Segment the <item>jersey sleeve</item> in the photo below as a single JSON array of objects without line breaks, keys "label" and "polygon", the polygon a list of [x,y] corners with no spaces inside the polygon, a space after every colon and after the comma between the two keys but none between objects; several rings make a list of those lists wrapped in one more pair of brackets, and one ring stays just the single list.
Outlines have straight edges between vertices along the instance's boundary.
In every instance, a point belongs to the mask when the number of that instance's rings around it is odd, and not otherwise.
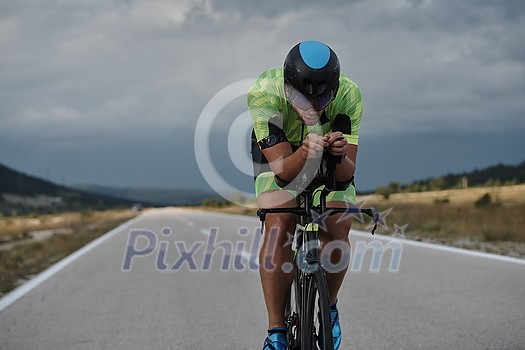
[{"label": "jersey sleeve", "polygon": [[337,113],[336,122],[344,124],[343,133],[349,144],[358,145],[359,135],[359,131],[362,115],[362,100],[359,86],[344,76],[346,80],[344,84],[342,84],[335,101],[335,106]]},{"label": "jersey sleeve", "polygon": [[267,148],[279,143],[287,141],[285,133],[282,126],[282,117],[279,108],[279,96],[273,85],[273,81],[264,76],[259,77],[250,88],[247,98],[249,114],[252,120],[254,130],[258,144],[261,149]]}]

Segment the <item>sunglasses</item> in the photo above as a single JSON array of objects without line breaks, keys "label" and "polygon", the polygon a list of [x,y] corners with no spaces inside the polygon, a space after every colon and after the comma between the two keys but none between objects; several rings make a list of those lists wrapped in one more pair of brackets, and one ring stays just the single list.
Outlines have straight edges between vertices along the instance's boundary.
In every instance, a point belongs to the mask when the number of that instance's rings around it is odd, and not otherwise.
[{"label": "sunglasses", "polygon": [[303,110],[307,110],[313,107],[316,111],[320,111],[326,108],[333,99],[335,94],[335,89],[324,95],[315,97],[306,97],[296,89],[290,87],[289,91],[290,95],[288,98],[289,102],[299,109]]}]

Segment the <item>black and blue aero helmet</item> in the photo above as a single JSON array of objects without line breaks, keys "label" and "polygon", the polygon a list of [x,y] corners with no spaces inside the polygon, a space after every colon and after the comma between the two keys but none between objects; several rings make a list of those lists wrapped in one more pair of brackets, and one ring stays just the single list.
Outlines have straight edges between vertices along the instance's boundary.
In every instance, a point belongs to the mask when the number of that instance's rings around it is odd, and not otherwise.
[{"label": "black and blue aero helmet", "polygon": [[[314,107],[325,107],[335,97],[339,84],[340,67],[338,57],[330,47],[323,43],[316,41],[304,41],[294,46],[289,52],[284,63],[284,74],[285,82],[297,90],[305,97],[314,102]],[[319,106],[320,101],[321,102],[327,102],[325,106]]]}]

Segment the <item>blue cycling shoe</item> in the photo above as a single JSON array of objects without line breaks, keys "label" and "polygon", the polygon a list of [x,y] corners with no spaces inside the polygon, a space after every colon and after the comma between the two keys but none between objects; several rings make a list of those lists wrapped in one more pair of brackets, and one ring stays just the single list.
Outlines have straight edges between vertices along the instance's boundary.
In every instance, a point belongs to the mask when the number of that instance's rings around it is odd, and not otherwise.
[{"label": "blue cycling shoe", "polygon": [[[333,338],[334,350],[338,350],[341,344],[341,341],[342,337],[340,324],[339,319],[339,315],[337,307],[337,303],[330,307],[331,325]],[[319,337],[318,341],[319,349],[323,350],[322,345],[323,342],[322,337]]]},{"label": "blue cycling shoe", "polygon": [[288,344],[286,333],[280,332],[269,332],[269,334],[265,341],[263,345],[263,350],[287,350]]},{"label": "blue cycling shoe", "polygon": [[340,324],[339,319],[339,314],[336,305],[334,305],[330,312],[331,317],[332,331],[334,346],[334,350],[338,350],[341,344],[341,341],[342,337]]}]

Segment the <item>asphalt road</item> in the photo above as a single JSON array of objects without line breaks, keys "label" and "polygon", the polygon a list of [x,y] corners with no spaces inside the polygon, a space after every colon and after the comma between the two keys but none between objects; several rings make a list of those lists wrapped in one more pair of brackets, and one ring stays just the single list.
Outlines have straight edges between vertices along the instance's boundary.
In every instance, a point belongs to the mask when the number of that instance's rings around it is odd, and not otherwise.
[{"label": "asphalt road", "polygon": [[[0,300],[0,349],[260,349],[265,336],[266,318],[255,258],[258,245],[260,224],[256,218],[176,209],[159,209],[142,214],[139,218],[112,232],[82,251]],[[349,273],[341,291],[339,305],[344,336],[342,349],[525,349],[525,260],[498,260],[483,254],[477,256],[432,246],[423,246],[400,240],[370,239],[366,233],[351,233],[354,250]],[[374,265],[374,252],[377,260],[381,264]]]}]

